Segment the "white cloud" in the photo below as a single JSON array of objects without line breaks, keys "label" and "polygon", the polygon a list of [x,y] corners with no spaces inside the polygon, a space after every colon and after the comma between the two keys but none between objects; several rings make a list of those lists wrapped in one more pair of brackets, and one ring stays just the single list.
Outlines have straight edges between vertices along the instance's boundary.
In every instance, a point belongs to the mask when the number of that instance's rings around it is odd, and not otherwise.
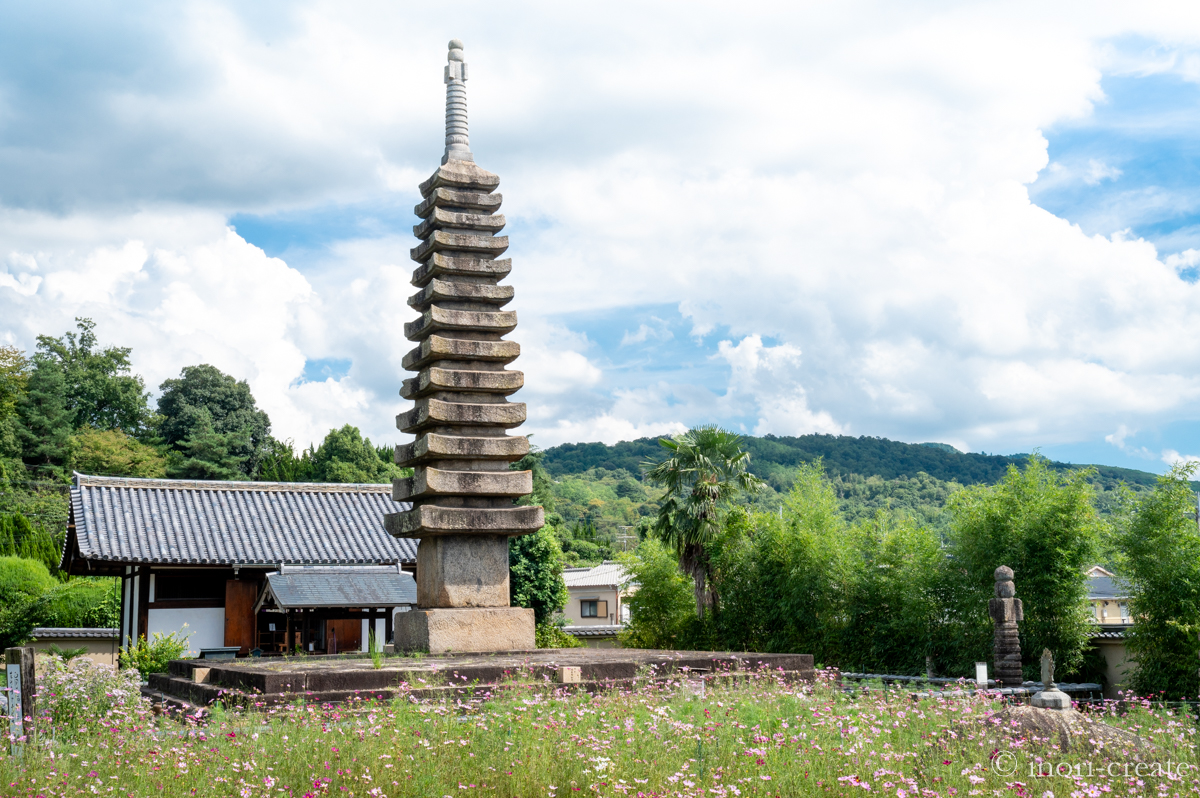
[{"label": "white cloud", "polygon": [[1114,180],[1122,175],[1123,171],[1119,168],[1108,165],[1101,161],[1094,159],[1089,159],[1088,164],[1088,170],[1083,179],[1084,183],[1090,186],[1094,186],[1107,179]]},{"label": "white cloud", "polygon": [[[745,419],[754,432],[854,432],[991,449],[1067,443],[1195,415],[1200,403],[1200,288],[1179,278],[1198,264],[1194,250],[1161,261],[1151,244],[1115,233],[1131,224],[1117,208],[1107,236],[1093,236],[1031,204],[1027,186],[1049,163],[1045,130],[1090,115],[1104,70],[1125,69],[1109,42],[1132,35],[1171,43],[1170,68],[1187,74],[1200,47],[1200,18],[1173,4],[1100,5],[1087,15],[1034,3],[747,5],[733,18],[722,4],[696,3],[684,19],[670,5],[467,4],[450,31],[440,8],[305,3],[258,19],[206,1],[171,12],[139,7],[89,38],[86,20],[62,19],[61,29],[96,43],[84,82],[68,60],[33,71],[19,68],[21,49],[0,57],[0,98],[8,125],[1,134],[0,309],[6,338],[31,346],[36,333],[60,334],[77,314],[95,317],[106,340],[134,347],[134,363],[152,385],[201,360],[248,379],[279,433],[304,445],[335,425],[355,423],[379,442],[394,439],[408,294],[407,233],[318,245],[304,265],[269,258],[224,227],[228,215],[409,198],[440,155],[443,45],[451,35],[467,40],[474,149],[480,164],[501,174],[510,229],[526,388],[521,394],[540,442],[660,434],[702,421]],[[717,362],[729,368],[728,386],[628,385],[571,319],[633,306],[678,305],[698,338],[721,330]],[[306,359],[351,359],[343,379],[300,383]],[[1117,178],[1121,171],[1097,158],[1085,167],[1051,166],[1087,183]],[[648,322],[624,334],[623,345],[670,340],[667,325]],[[25,37],[37,48],[55,26]]]},{"label": "white cloud", "polygon": [[669,328],[666,321],[657,317],[651,317],[652,324],[641,323],[636,331],[626,331],[620,343],[622,347],[637,343],[643,343],[647,341],[666,341],[674,338],[674,334]]},{"label": "white cloud", "polygon": [[1200,462],[1200,456],[1192,455],[1181,455],[1177,450],[1167,449],[1162,452],[1161,460],[1169,466],[1173,466],[1182,463]]}]

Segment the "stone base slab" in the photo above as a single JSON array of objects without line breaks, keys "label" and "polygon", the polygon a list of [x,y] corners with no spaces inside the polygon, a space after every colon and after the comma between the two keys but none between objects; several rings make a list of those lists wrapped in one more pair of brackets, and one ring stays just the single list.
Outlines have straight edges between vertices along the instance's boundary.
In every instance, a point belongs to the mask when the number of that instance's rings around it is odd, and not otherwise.
[{"label": "stone base slab", "polygon": [[431,654],[489,652],[532,650],[536,648],[534,613],[532,609],[512,607],[488,607],[463,609],[419,609],[395,615],[395,643],[397,651],[425,651]]},{"label": "stone base slab", "polygon": [[1067,694],[1057,690],[1049,690],[1036,693],[1031,699],[1032,706],[1045,709],[1064,710],[1069,710],[1073,707],[1071,699]]}]

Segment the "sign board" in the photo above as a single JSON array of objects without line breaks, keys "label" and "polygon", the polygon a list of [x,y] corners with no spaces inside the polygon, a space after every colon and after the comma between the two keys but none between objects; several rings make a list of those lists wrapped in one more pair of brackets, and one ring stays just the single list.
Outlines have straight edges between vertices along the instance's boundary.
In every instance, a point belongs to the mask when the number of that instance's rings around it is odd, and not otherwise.
[{"label": "sign board", "polygon": [[23,735],[23,723],[21,677],[21,664],[7,664],[6,669],[8,691],[7,713],[10,718],[10,731],[13,736],[18,738]]},{"label": "sign board", "polygon": [[975,667],[976,672],[975,679],[978,686],[986,688],[988,682],[987,663],[985,662],[976,662]]}]

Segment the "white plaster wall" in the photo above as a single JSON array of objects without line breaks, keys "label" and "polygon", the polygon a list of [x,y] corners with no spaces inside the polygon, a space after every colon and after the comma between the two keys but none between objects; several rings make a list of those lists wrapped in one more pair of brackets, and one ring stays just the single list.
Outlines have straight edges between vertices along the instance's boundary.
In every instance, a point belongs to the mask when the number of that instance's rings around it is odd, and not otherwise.
[{"label": "white plaster wall", "polygon": [[200,648],[224,647],[225,608],[192,608],[190,609],[152,609],[148,611],[148,637],[152,638],[153,634],[175,632],[181,636],[190,634],[188,656],[198,656]]},{"label": "white plaster wall", "polygon": [[[575,626],[600,625],[610,625],[618,622],[619,614],[618,597],[616,589],[590,588],[569,588],[570,599],[562,612]],[[591,599],[597,599],[608,602],[608,614],[602,617],[582,617],[580,603],[584,598]],[[613,616],[610,620],[609,614]]]}]

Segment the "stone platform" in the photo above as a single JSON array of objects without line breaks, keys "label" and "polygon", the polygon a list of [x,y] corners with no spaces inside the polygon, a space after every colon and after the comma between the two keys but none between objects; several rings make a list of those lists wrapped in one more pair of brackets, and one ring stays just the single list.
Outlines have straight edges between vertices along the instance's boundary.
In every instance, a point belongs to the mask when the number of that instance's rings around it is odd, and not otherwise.
[{"label": "stone platform", "polygon": [[583,648],[476,654],[410,656],[388,655],[379,670],[366,655],[252,658],[229,661],[181,660],[171,661],[168,673],[151,675],[146,694],[156,702],[188,710],[203,708],[218,700],[229,705],[256,705],[288,703],[299,699],[323,704],[364,698],[391,699],[397,697],[431,698],[494,693],[499,690],[577,689],[591,692],[634,687],[637,680],[661,680],[683,676],[709,681],[744,678],[767,670],[790,680],[811,680],[814,675],[812,655],[795,654],[763,654],[739,652],[694,652],[624,649],[589,649]]}]

